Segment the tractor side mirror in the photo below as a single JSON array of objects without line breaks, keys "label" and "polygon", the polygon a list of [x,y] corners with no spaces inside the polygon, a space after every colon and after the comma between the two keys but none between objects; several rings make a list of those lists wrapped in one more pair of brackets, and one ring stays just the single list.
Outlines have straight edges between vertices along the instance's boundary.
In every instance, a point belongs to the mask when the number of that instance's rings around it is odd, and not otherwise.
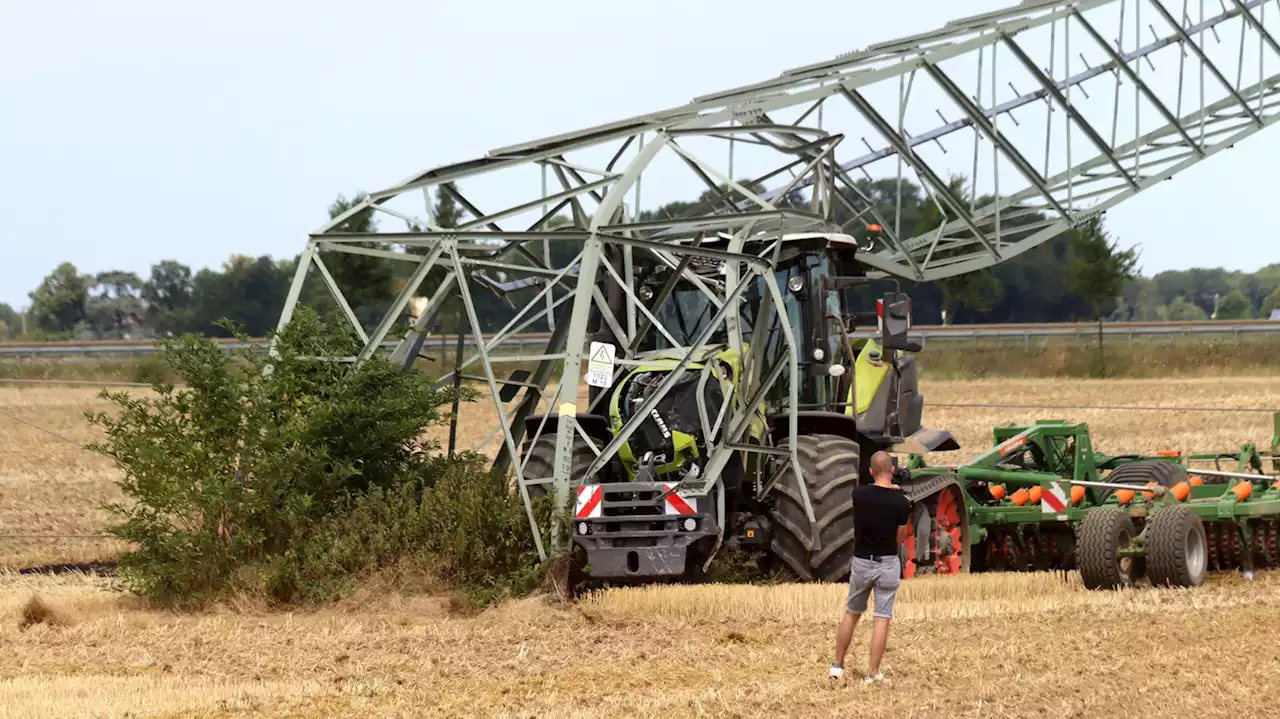
[{"label": "tractor side mirror", "polygon": [[907,337],[911,324],[911,300],[905,293],[886,293],[883,299],[876,301],[878,327],[881,337],[881,346],[886,349],[913,351],[921,351],[919,343],[909,342]]}]

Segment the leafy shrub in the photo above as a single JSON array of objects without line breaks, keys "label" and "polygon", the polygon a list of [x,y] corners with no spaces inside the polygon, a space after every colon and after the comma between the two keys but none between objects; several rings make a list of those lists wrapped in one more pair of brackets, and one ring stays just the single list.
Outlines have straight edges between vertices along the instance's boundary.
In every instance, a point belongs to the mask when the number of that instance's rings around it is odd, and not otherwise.
[{"label": "leafy shrub", "polygon": [[[483,471],[480,457],[442,458],[423,432],[445,419],[439,408],[452,401],[452,391],[432,389],[429,379],[375,357],[356,367],[314,358],[356,354],[356,338],[324,326],[313,313],[300,308],[290,324],[274,337],[276,356],[264,357],[245,351],[229,355],[208,339],[192,336],[160,342],[163,359],[186,387],[156,384],[154,397],[104,391],[119,413],[89,415],[90,421],[105,428],[106,438],[90,447],[113,457],[125,474],[120,483],[126,500],[107,507],[118,521],[109,531],[138,547],[121,558],[122,577],[138,593],[167,604],[194,604],[233,590],[261,593],[278,602],[316,602],[345,590],[359,574],[407,559],[428,563],[445,578],[495,594],[529,585],[537,560],[524,507],[503,478]],[[463,388],[468,402],[475,393]]]},{"label": "leafy shrub", "polygon": [[164,361],[155,357],[147,357],[138,361],[133,367],[132,381],[137,383],[154,384],[165,382],[168,376],[168,367]]},{"label": "leafy shrub", "polygon": [[[418,479],[389,489],[376,488],[356,498],[348,512],[333,517],[298,549],[301,561],[280,564],[288,572],[300,567],[310,575],[274,579],[276,584],[291,582],[315,600],[342,590],[343,583],[333,581],[380,567],[384,563],[369,561],[375,557],[408,559],[413,565],[425,569],[443,585],[462,590],[476,606],[502,596],[527,594],[538,586],[544,566],[540,565],[525,506],[505,475],[487,470],[487,457],[464,453],[453,460],[429,463]],[[533,506],[544,544],[549,550],[549,500],[541,500]]]}]

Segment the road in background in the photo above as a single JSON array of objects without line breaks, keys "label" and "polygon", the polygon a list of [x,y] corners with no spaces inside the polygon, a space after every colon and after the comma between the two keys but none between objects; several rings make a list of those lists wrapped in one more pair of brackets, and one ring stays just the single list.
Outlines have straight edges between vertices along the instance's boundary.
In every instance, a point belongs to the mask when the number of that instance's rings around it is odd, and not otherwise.
[{"label": "road in background", "polygon": [[[1172,343],[1190,338],[1221,342],[1259,341],[1280,342],[1280,320],[1170,322],[1158,323],[1103,323],[1103,334],[1107,340],[1131,344],[1146,342]],[[939,326],[915,326],[911,334],[927,343],[943,344],[962,343],[972,345],[1022,343],[1027,345],[1061,341],[1090,341],[1097,337],[1098,325],[1091,323],[1042,323],[1038,324],[994,324]],[[85,340],[35,343],[8,342],[0,344],[0,359],[91,357],[129,357],[154,355],[156,350],[153,340]],[[543,348],[550,337],[550,333],[528,333],[513,336],[512,340],[519,350]],[[443,346],[451,347],[457,340],[452,336],[431,336],[424,345],[424,352]],[[243,346],[241,342],[229,339],[217,339],[228,350]],[[854,332],[854,337],[868,337],[876,335],[872,329]],[[248,342],[250,346],[266,349],[266,340],[259,339]],[[395,346],[396,340],[389,340],[383,344],[389,349]],[[473,339],[466,336],[464,343],[471,347]]]}]

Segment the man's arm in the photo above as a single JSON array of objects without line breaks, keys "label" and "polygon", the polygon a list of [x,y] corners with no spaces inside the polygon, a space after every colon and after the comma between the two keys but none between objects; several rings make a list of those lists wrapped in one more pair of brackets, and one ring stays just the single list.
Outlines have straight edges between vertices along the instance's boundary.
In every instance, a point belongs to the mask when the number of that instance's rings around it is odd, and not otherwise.
[{"label": "man's arm", "polygon": [[912,504],[903,496],[904,506],[901,515],[902,520],[897,529],[897,544],[902,545],[905,541],[908,530],[912,512]]}]

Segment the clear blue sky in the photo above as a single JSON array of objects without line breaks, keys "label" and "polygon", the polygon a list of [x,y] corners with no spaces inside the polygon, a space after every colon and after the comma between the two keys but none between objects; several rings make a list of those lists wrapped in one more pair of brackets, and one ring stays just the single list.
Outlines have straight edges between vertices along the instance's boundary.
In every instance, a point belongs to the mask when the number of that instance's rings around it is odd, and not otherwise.
[{"label": "clear blue sky", "polygon": [[[0,302],[27,305],[27,293],[59,262],[70,259],[85,273],[117,268],[146,274],[151,263],[171,257],[194,267],[217,266],[233,253],[293,256],[336,195],[387,186],[420,169],[480,155],[496,147],[679,104],[701,94],[774,76],[782,70],[944,24],[947,20],[1012,4],[1010,0],[808,3],[797,6],[754,0],[731,2],[656,0],[641,4],[560,0],[534,3],[491,0],[451,3],[401,0],[195,3],[125,0],[116,3],[8,1],[0,11]],[[1269,130],[1110,212],[1107,226],[1125,244],[1142,244],[1144,272],[1201,265],[1248,269],[1280,260],[1280,224],[1272,168],[1280,154],[1280,130]]]}]

